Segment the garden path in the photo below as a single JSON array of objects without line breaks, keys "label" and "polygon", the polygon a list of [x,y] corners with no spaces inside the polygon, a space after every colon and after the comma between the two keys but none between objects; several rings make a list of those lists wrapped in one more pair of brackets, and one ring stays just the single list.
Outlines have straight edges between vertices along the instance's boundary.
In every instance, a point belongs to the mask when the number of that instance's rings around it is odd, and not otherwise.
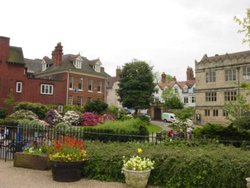
[{"label": "garden path", "polygon": [[[4,162],[4,160],[0,160],[0,187],[3,188],[25,188],[29,187],[36,188],[127,188],[126,184],[122,183],[114,182],[104,182],[93,180],[81,179],[80,181],[68,183],[63,182],[65,183],[56,182],[52,180],[52,175],[51,171],[44,171],[36,170],[21,168],[13,167],[13,161],[10,161]],[[148,186],[148,188],[157,188],[153,186],[152,186]]]}]

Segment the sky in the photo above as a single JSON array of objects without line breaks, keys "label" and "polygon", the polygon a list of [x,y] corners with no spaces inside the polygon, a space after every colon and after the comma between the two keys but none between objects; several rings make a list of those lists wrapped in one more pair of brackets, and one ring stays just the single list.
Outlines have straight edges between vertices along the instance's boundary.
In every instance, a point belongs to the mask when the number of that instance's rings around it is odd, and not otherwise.
[{"label": "sky", "polygon": [[1,11],[0,12],[0,36],[5,36],[10,38],[10,45],[22,47],[25,58],[43,58],[45,55],[51,57],[51,53],[58,42],[62,43],[64,54],[80,54],[90,59],[94,59],[99,58],[106,72],[114,77],[117,66],[121,67],[126,63],[130,62],[134,59],[146,61],[151,66],[153,66],[153,71],[159,74],[163,72],[176,77],[178,81],[186,80],[186,69],[189,66],[195,69],[195,60],[200,61],[204,54],[211,56],[242,51],[249,50],[249,44],[242,44],[243,34],[236,33],[240,27],[233,20],[234,15],[240,18],[245,17],[247,8],[250,7],[250,0],[35,0],[7,0],[0,0]]}]

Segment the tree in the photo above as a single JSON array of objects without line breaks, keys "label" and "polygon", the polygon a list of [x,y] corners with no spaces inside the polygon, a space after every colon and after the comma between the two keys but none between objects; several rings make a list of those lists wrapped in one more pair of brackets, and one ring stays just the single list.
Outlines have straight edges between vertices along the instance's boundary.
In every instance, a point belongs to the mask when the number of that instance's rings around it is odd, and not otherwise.
[{"label": "tree", "polygon": [[166,87],[168,88],[165,88],[162,94],[162,98],[164,99],[165,103],[164,105],[168,108],[171,109],[181,109],[183,108],[183,104],[180,99],[176,94],[175,92],[174,94],[174,90],[170,87]]},{"label": "tree", "polygon": [[[247,9],[247,14],[245,18],[241,19],[235,16],[234,19],[235,22],[243,28],[237,31],[240,33],[243,33],[241,32],[245,33],[245,37],[244,37],[242,42],[244,43],[249,42],[250,42],[250,9]],[[249,44],[250,46],[250,43]]]},{"label": "tree", "polygon": [[153,81],[154,79],[152,71],[152,67],[149,66],[146,62],[138,60],[132,60],[132,62],[128,63],[125,64],[122,70],[119,83],[119,88],[117,92],[120,98],[120,102],[122,103],[123,107],[132,108],[135,110],[135,114],[137,114],[139,108],[140,109],[144,109],[150,107],[150,104],[153,100],[154,85]]},{"label": "tree", "polygon": [[102,114],[103,113],[107,110],[108,106],[106,103],[100,100],[93,100],[95,101],[90,101],[85,104],[84,109],[85,112],[94,112],[98,114]]},{"label": "tree", "polygon": [[225,103],[224,108],[224,109],[228,114],[228,119],[231,121],[237,121],[245,114],[250,111],[250,104],[248,104],[246,98],[241,95],[238,95],[236,101],[231,101],[227,103]]}]

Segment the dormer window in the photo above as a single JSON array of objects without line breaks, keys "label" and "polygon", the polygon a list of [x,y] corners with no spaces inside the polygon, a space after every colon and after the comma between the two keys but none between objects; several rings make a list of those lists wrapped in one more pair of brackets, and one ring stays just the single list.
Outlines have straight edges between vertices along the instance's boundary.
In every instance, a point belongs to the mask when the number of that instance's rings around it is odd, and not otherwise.
[{"label": "dormer window", "polygon": [[101,72],[101,62],[99,61],[98,60],[95,64],[94,68],[96,72]]},{"label": "dormer window", "polygon": [[82,67],[82,61],[78,59],[76,59],[73,64],[74,64],[74,65],[77,69],[81,69]]}]

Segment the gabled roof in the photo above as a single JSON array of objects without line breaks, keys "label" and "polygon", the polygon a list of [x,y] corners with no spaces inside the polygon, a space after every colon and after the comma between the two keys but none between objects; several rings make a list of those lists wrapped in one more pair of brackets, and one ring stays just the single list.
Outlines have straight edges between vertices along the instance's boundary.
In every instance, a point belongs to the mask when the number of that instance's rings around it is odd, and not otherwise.
[{"label": "gabled roof", "polygon": [[166,87],[172,87],[176,84],[183,90],[186,84],[188,87],[189,88],[190,88],[195,84],[195,80],[189,80],[187,81],[176,81],[166,82],[162,82],[160,81],[158,85],[159,85],[162,90]]},{"label": "gabled roof", "polygon": [[207,54],[204,55],[200,61],[201,62],[196,62],[199,63],[214,62],[227,60],[228,59],[233,60],[231,59],[247,58],[245,57],[250,56],[250,49],[249,51],[245,51],[233,53],[227,53],[223,55],[219,55],[217,54],[213,56],[208,57]]},{"label": "gabled roof", "polygon": [[27,68],[29,73],[30,72],[32,73],[39,72],[42,70],[42,63],[41,65],[42,60],[40,59],[30,59],[24,58],[25,65]]},{"label": "gabled roof", "polygon": [[9,63],[18,64],[24,64],[24,59],[23,52],[21,47],[18,47],[10,46],[9,53],[9,57],[7,62]]},{"label": "gabled roof", "polygon": [[82,67],[81,69],[77,69],[73,64],[73,61],[80,55],[77,55],[67,54],[62,56],[62,60],[61,65],[57,66],[53,65],[44,71],[35,75],[39,76],[51,74],[55,74],[59,72],[66,71],[71,70],[69,71],[75,72],[88,74],[92,74],[92,75],[105,77],[109,76],[107,73],[101,70],[101,72],[96,72],[90,65],[92,61],[94,60],[90,61],[85,57],[81,56],[82,60],[83,60]]}]

